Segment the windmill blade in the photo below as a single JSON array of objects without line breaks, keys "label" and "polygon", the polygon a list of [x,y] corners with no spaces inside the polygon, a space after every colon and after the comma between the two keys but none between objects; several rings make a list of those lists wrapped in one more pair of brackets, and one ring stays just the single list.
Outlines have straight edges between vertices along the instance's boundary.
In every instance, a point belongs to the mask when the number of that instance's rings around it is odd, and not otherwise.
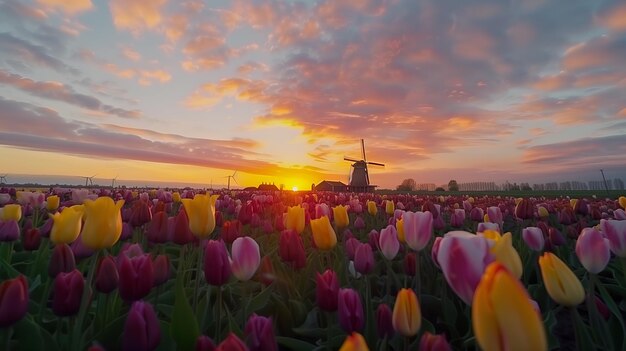
[{"label": "windmill blade", "polygon": [[371,165],[382,166],[383,166],[384,168],[385,164],[374,162],[367,162],[367,164]]},{"label": "windmill blade", "polygon": [[238,182],[236,180],[234,176],[233,175],[232,179],[238,186]]},{"label": "windmill blade", "polygon": [[361,160],[351,159],[353,158],[344,157],[345,162],[346,161],[354,162],[358,162]]},{"label": "windmill blade", "polygon": [[237,172],[238,171],[234,171],[234,173],[232,175],[233,179],[234,178]]},{"label": "windmill blade", "polygon": [[362,157],[365,162],[366,160],[366,156],[365,152],[364,139],[361,139],[361,145]]}]

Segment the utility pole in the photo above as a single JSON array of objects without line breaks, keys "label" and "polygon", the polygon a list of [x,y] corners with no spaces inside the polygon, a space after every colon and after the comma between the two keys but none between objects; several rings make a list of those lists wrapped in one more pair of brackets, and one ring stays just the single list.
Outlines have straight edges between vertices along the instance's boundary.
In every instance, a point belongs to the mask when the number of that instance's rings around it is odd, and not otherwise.
[{"label": "utility pole", "polygon": [[609,191],[606,179],[602,169],[600,170],[603,178],[605,189],[607,193],[607,195],[609,195]]}]

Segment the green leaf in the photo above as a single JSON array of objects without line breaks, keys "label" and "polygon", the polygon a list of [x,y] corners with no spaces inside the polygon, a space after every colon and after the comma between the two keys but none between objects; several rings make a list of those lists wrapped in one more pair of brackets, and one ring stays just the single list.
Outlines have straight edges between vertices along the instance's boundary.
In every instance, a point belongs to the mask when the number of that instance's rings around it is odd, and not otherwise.
[{"label": "green leaf", "polygon": [[[43,349],[43,343],[41,334],[39,326],[31,320],[27,318],[24,318],[14,326],[15,337],[18,341],[21,349],[28,350],[39,350]],[[48,348],[48,345],[45,346]]]},{"label": "green leaf", "polygon": [[288,337],[276,336],[276,340],[278,344],[290,350],[311,350],[315,349],[316,345],[300,340]]},{"label": "green leaf", "polygon": [[178,278],[176,282],[176,289],[174,306],[170,331],[172,337],[176,343],[178,350],[194,350],[196,341],[200,334],[198,323],[195,317],[192,309],[186,296],[181,275]]}]

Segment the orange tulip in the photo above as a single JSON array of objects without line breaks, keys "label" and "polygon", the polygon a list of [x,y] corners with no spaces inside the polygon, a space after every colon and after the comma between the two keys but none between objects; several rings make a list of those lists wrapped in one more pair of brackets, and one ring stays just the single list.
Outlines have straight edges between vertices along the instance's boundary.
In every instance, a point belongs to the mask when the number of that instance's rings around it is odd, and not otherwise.
[{"label": "orange tulip", "polygon": [[347,336],[339,351],[369,351],[367,344],[363,336],[357,332],[353,332],[351,335]]},{"label": "orange tulip", "polygon": [[395,331],[404,336],[411,337],[417,334],[421,326],[421,311],[419,302],[415,293],[412,289],[403,288],[398,292],[395,303],[392,316],[392,323]]}]

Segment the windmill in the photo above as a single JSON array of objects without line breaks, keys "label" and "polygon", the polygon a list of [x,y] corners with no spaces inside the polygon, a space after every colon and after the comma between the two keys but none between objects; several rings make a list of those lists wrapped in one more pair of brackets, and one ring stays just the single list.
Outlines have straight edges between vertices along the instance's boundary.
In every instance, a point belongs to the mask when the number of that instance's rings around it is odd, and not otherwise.
[{"label": "windmill", "polygon": [[233,181],[237,184],[238,184],[235,178],[235,176],[237,172],[238,171],[233,171],[235,172],[231,175],[225,176],[225,178],[228,178],[228,188],[226,189],[230,190],[230,183],[231,177]]},{"label": "windmill", "polygon": [[85,185],[86,187],[90,185],[93,186],[93,178],[97,175],[94,175],[90,177],[84,176],[82,176],[80,177],[85,179]]},{"label": "windmill", "polygon": [[366,192],[373,191],[375,187],[374,185],[370,185],[370,182],[368,170],[368,165],[380,166],[384,167],[385,165],[381,163],[375,162],[367,161],[365,151],[364,141],[365,140],[361,139],[361,143],[362,159],[360,160],[355,159],[347,157],[344,157],[344,160],[348,161],[353,162],[349,181],[349,187],[350,191],[359,192]]},{"label": "windmill", "polygon": [[115,188],[115,183],[119,175],[116,175],[116,177],[112,179],[111,187],[114,188]]},{"label": "windmill", "polygon": [[0,184],[5,184],[7,183],[6,176],[7,178],[7,174],[3,175],[1,175],[0,178]]}]

